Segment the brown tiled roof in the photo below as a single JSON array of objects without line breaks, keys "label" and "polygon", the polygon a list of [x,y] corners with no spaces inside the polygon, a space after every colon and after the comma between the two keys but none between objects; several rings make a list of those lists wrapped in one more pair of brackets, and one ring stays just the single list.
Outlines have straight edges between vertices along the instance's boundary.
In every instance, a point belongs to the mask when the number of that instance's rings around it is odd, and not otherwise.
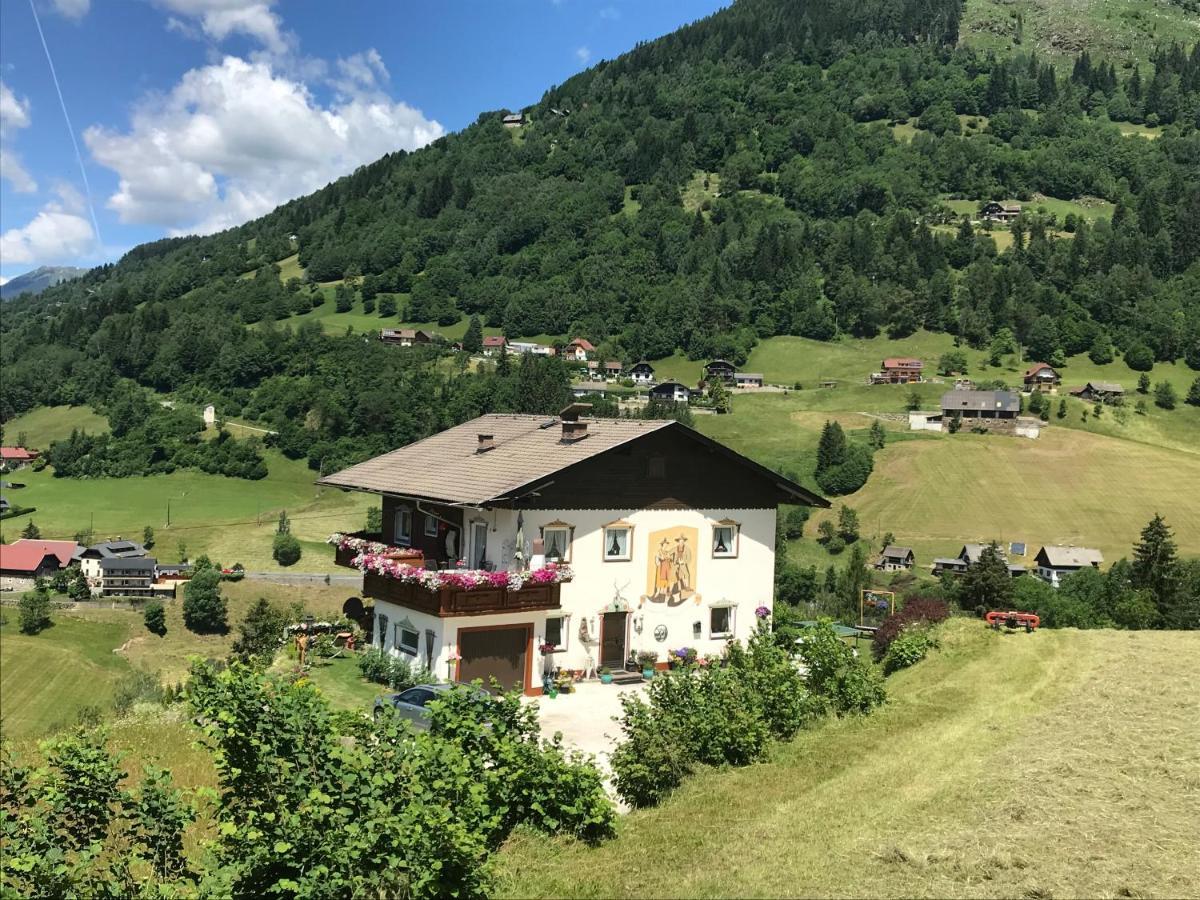
[{"label": "brown tiled roof", "polygon": [[1056,568],[1079,568],[1091,565],[1095,565],[1103,562],[1103,557],[1099,550],[1091,548],[1067,546],[1043,546],[1037,557],[1039,562],[1044,558],[1048,566]]},{"label": "brown tiled roof", "polygon": [[[484,506],[512,494],[529,485],[580,462],[663,429],[680,429],[699,443],[718,450],[780,484],[796,501],[828,507],[827,501],[695,431],[672,420],[587,419],[587,437],[564,443],[562,424],[558,417],[491,413],[320,479],[318,484],[470,506]],[[480,435],[491,435],[493,448],[479,453]]]}]

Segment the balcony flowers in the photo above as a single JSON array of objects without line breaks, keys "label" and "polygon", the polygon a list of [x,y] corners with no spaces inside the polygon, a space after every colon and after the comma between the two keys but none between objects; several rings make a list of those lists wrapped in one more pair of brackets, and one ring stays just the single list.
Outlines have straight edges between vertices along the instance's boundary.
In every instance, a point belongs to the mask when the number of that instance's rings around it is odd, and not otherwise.
[{"label": "balcony flowers", "polygon": [[328,537],[326,542],[342,550],[352,550],[359,553],[366,553],[377,554],[390,553],[415,557],[420,555],[420,551],[414,551],[407,548],[392,547],[382,542],[374,541],[352,534],[336,532]]},{"label": "balcony flowers", "polygon": [[364,572],[378,575],[409,584],[415,584],[429,591],[437,591],[444,587],[464,591],[483,589],[504,589],[518,591],[529,584],[539,585],[558,584],[570,581],[573,576],[571,569],[564,564],[549,564],[543,568],[527,572],[490,571],[478,569],[430,570],[410,565],[392,555],[392,547],[385,553],[360,552],[353,562],[354,566]]},{"label": "balcony flowers", "polygon": [[671,651],[667,660],[671,669],[680,668],[693,666],[698,664],[698,652],[695,648],[685,646]]}]

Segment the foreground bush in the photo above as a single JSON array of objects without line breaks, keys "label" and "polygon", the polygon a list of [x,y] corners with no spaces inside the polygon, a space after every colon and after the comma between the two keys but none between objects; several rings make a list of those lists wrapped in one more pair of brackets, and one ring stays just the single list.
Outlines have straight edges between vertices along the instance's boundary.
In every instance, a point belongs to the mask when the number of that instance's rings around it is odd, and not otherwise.
[{"label": "foreground bush", "polygon": [[799,655],[807,670],[805,678],[808,689],[816,696],[826,701],[838,715],[869,712],[886,701],[886,692],[881,675],[872,667],[857,658],[850,647],[838,636],[829,622],[823,621],[817,625],[804,631],[800,645]]},{"label": "foreground bush", "polygon": [[43,587],[23,594],[18,602],[18,610],[20,630],[23,634],[34,635],[49,627],[52,623],[51,614],[51,601],[48,593]]},{"label": "foreground bush", "polygon": [[425,684],[439,680],[430,671],[421,666],[415,666],[405,658],[384,651],[377,647],[372,647],[358,656],[358,664],[361,673],[367,680],[387,686],[396,691],[402,691],[419,684]]},{"label": "foreground bush", "polygon": [[919,624],[910,624],[891,642],[882,660],[883,671],[886,676],[922,661],[930,650],[937,648],[939,644],[931,626]]},{"label": "foreground bush", "polygon": [[907,600],[898,611],[888,616],[881,624],[874,636],[872,647],[873,656],[878,661],[884,659],[890,645],[906,627],[915,624],[937,624],[949,618],[949,606],[942,601],[930,598],[918,597]]}]

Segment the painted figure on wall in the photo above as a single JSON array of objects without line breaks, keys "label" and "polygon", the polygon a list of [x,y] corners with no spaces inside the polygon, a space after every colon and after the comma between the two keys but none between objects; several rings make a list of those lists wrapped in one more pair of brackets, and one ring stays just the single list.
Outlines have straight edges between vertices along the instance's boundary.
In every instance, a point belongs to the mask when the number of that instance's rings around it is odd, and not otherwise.
[{"label": "painted figure on wall", "polygon": [[649,535],[649,568],[646,594],[641,597],[642,603],[648,601],[676,606],[690,599],[699,604],[700,598],[696,590],[696,560],[694,548],[697,544],[698,532],[696,528],[680,526],[653,532]]}]

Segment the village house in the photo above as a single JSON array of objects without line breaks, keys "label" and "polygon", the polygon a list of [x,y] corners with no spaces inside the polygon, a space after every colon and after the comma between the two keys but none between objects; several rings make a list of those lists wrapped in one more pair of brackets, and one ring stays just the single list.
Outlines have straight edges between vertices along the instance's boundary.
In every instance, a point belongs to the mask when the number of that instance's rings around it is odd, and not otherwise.
[{"label": "village house", "polygon": [[0,447],[0,468],[6,471],[14,471],[33,462],[40,456],[40,452],[22,447],[10,446],[8,447]]},{"label": "village house", "polygon": [[482,340],[483,354],[486,356],[494,356],[505,351],[506,342],[505,336],[495,335],[493,336],[484,336]]},{"label": "village house", "polygon": [[381,330],[380,338],[383,342],[404,347],[408,347],[418,344],[429,344],[433,339],[433,334],[420,329],[390,329],[386,328]]},{"label": "village house", "polygon": [[547,345],[539,344],[534,342],[514,341],[507,342],[507,352],[514,355],[529,354],[537,356],[554,356],[555,352],[554,348]]},{"label": "village house", "polygon": [[0,544],[0,591],[25,591],[34,588],[36,578],[52,576],[56,572],[69,566],[76,553],[82,549],[75,541],[66,541],[18,539],[11,544]]},{"label": "village house", "polygon": [[981,211],[981,219],[999,222],[1011,222],[1020,216],[1022,209],[1021,204],[1004,204],[993,201],[986,204]]},{"label": "village house", "polygon": [[363,594],[374,599],[376,645],[456,681],[497,678],[503,685],[518,685],[528,694],[540,693],[543,670],[553,666],[581,672],[603,667],[623,671],[635,652],[651,652],[663,666],[670,651],[688,645],[703,655],[720,653],[729,639],[745,640],[756,626],[756,610],[772,607],[776,509],[782,503],[829,507],[823,498],[674,420],[584,419],[587,406],[576,404],[557,417],[489,414],[321,479],[318,484],[377,494],[382,498],[382,545],[335,534],[339,562],[364,570]]},{"label": "village house", "polygon": [[657,384],[649,390],[649,396],[651,400],[680,403],[690,403],[691,390],[683,384],[673,381],[668,381]]},{"label": "village house", "polygon": [[614,379],[619,377],[623,369],[622,363],[618,361],[606,361],[604,364],[604,376],[609,379]]},{"label": "village house", "polygon": [[[933,576],[939,576],[945,573],[957,575],[965,573],[969,566],[978,562],[987,544],[979,543],[966,543],[955,558],[934,558],[933,563]],[[1027,570],[1024,566],[1007,563],[1007,556],[1002,547],[997,547],[1001,557],[1005,559],[1010,577],[1015,577],[1026,574]]]},{"label": "village house", "polygon": [[503,126],[507,128],[514,128],[522,126],[526,123],[526,116],[522,113],[511,113],[503,116],[502,121]]},{"label": "village house", "polygon": [[632,366],[629,370],[628,375],[635,385],[647,386],[655,383],[654,370],[653,366],[649,363],[645,361],[640,361]]},{"label": "village house", "polygon": [[117,557],[101,559],[99,565],[101,576],[100,595],[107,596],[151,597],[155,594],[153,584],[156,579],[157,561],[151,557],[142,556],[125,558]]},{"label": "village house", "polygon": [[704,365],[702,378],[705,383],[711,383],[715,381],[720,381],[733,385],[735,376],[738,370],[736,366],[727,360],[715,359]]},{"label": "village house", "polygon": [[1061,378],[1054,368],[1045,363],[1035,363],[1026,370],[1023,376],[1023,383],[1028,391],[1056,392],[1058,386],[1061,382]]},{"label": "village house", "polygon": [[595,381],[603,381],[604,377],[599,360],[589,360],[586,364],[586,374],[589,379]]},{"label": "village house", "polygon": [[737,389],[754,389],[763,387],[764,383],[764,376],[760,373],[747,373],[739,372],[734,374],[734,383]]},{"label": "village house", "polygon": [[874,566],[876,570],[888,572],[911,570],[915,564],[915,554],[911,548],[892,545],[887,545],[882,551]]},{"label": "village house", "polygon": [[94,593],[99,593],[102,587],[102,573],[101,562],[106,559],[133,559],[145,557],[148,553],[143,545],[134,541],[118,538],[114,540],[102,542],[80,550],[75,556],[73,561],[79,565],[82,572],[92,587]]},{"label": "village house", "polygon": [[574,384],[571,389],[573,395],[576,399],[585,400],[594,397],[604,398],[606,396],[608,389],[604,384]]},{"label": "village house", "polygon": [[1040,578],[1057,588],[1062,578],[1089,566],[1098,569],[1103,560],[1101,552],[1097,549],[1069,546],[1043,546],[1035,556],[1036,573]]},{"label": "village house", "polygon": [[873,384],[900,384],[917,383],[922,380],[923,363],[920,359],[908,358],[888,358],[881,361],[880,372],[871,373],[869,381]]},{"label": "village house", "polygon": [[1106,404],[1115,404],[1123,400],[1124,394],[1124,388],[1119,383],[1103,381],[1089,381],[1084,386],[1069,390],[1071,395],[1088,402],[1100,402]]},{"label": "village house", "polygon": [[1020,396],[1014,392],[998,390],[974,390],[966,391],[957,390],[943,393],[940,404],[941,412],[944,418],[950,418],[957,415],[964,419],[1015,419],[1020,411]]},{"label": "village house", "polygon": [[563,354],[564,358],[580,362],[586,362],[589,358],[589,354],[594,353],[595,347],[587,340],[583,338],[576,338],[566,345],[563,350]]}]

